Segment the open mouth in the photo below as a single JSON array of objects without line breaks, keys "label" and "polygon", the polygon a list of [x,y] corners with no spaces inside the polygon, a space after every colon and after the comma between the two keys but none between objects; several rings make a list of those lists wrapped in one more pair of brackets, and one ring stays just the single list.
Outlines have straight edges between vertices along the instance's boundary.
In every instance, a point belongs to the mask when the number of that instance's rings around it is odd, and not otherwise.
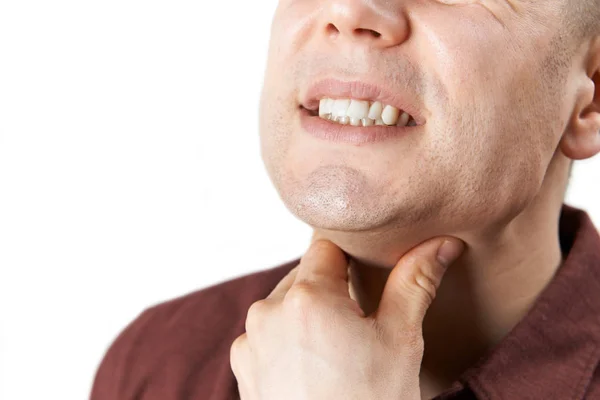
[{"label": "open mouth", "polygon": [[306,109],[310,115],[319,117],[330,122],[342,125],[349,125],[358,127],[381,126],[397,126],[402,127],[409,126],[417,126],[415,119],[408,113],[393,106],[385,104],[379,101],[360,100],[345,98],[321,98],[317,109]]}]

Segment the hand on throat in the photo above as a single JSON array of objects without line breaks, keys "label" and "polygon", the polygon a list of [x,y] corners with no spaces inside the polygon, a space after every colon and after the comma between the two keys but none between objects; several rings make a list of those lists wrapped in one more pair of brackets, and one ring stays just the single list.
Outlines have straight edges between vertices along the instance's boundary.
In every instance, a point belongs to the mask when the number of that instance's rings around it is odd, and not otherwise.
[{"label": "hand on throat", "polygon": [[[428,381],[430,386],[437,386],[439,390],[452,384],[464,370],[474,363],[502,339],[525,315],[562,263],[556,219],[545,219],[555,223],[546,225],[528,224],[517,218],[500,232],[494,235],[475,233],[440,234],[458,237],[467,244],[467,249],[445,274],[434,301],[428,310],[423,325],[425,348],[421,371],[422,379]],[[377,310],[388,276],[398,260],[409,250],[430,237],[393,236],[389,231],[384,234],[368,234],[364,232],[338,232],[315,230],[312,239],[325,238],[334,242],[345,251],[349,259],[349,287],[350,295],[368,316]],[[534,225],[538,230],[532,232],[522,228]]]}]

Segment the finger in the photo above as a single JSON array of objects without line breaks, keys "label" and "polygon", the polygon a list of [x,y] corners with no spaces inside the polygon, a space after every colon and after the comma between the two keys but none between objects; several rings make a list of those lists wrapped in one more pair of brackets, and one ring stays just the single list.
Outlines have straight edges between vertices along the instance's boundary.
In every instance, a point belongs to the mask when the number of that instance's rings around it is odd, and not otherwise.
[{"label": "finger", "polygon": [[[270,300],[277,301],[283,299],[289,288],[293,285],[297,275],[299,264],[291,270],[286,275],[276,286],[272,291],[266,298],[265,300]],[[315,229],[311,238],[311,245],[316,240],[320,239],[320,236]]]},{"label": "finger", "polygon": [[444,274],[448,267],[452,263],[461,255],[465,248],[465,243],[454,237],[439,237],[418,245],[403,256],[391,272],[385,285],[379,306],[374,316],[380,326],[388,326],[394,332],[400,333],[398,327],[399,322],[415,327],[421,327],[427,310],[435,297]]},{"label": "finger", "polygon": [[285,295],[294,282],[297,274],[299,265],[298,265],[288,272],[288,273],[276,286],[271,293],[267,296],[266,300],[271,300],[275,301],[283,299]]},{"label": "finger", "polygon": [[319,290],[349,298],[348,283],[348,260],[344,252],[337,246],[329,240],[321,239],[313,241],[307,251],[301,259],[295,281],[292,287],[296,285],[304,285],[311,286]]}]

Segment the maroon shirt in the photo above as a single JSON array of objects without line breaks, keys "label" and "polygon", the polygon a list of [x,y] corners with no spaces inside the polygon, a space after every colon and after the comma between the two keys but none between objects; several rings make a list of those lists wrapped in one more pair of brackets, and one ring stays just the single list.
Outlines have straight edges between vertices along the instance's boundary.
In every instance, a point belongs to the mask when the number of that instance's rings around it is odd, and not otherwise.
[{"label": "maroon shirt", "polygon": [[[563,204],[560,220],[560,243],[565,261],[528,313],[503,340],[472,366],[445,392],[434,399],[438,400],[459,399],[559,399],[600,399],[600,236],[586,212]],[[249,306],[257,300],[266,298],[279,282],[300,260],[295,259],[280,266],[227,281],[147,309],[122,332],[108,350],[97,372],[91,395],[91,400],[173,400],[177,399],[212,400],[239,399],[237,384],[230,366],[230,347],[234,339],[245,332],[245,320]]]}]

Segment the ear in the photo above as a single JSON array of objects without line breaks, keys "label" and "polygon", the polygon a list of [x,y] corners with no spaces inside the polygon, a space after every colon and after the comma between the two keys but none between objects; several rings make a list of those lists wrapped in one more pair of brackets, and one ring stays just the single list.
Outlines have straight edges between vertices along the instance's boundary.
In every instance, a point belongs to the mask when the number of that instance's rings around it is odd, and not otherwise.
[{"label": "ear", "polygon": [[567,129],[561,140],[559,145],[562,152],[569,158],[576,160],[589,158],[600,152],[600,37],[596,37],[591,40],[587,55],[584,59],[586,63],[582,72],[586,74],[582,78],[581,83],[576,93],[575,104]]}]

